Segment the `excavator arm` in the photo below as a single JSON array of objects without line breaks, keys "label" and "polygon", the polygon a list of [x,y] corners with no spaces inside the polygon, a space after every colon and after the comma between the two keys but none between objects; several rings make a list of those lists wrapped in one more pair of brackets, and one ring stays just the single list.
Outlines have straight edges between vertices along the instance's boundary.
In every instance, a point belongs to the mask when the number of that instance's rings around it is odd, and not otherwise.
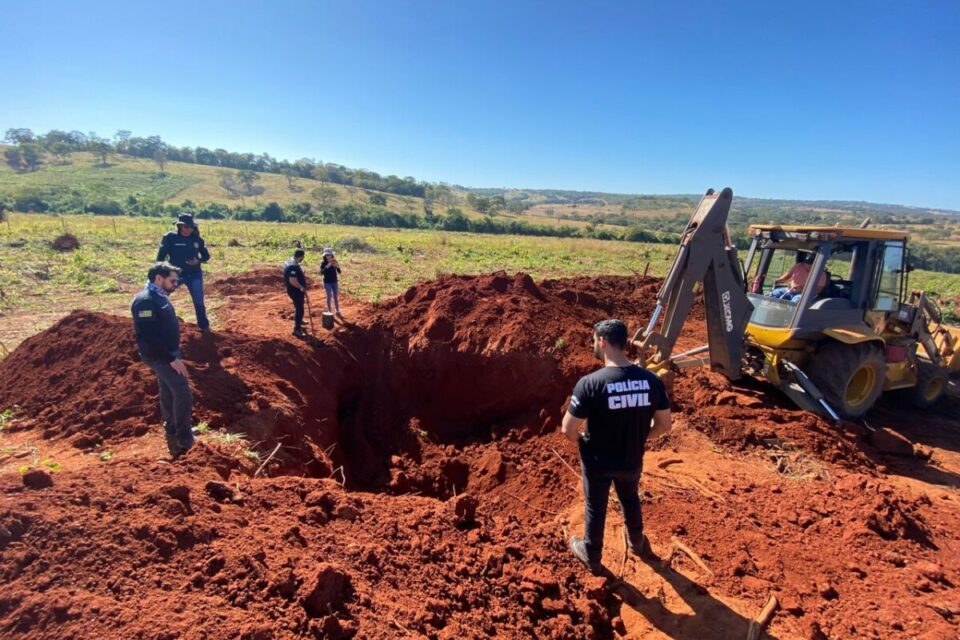
[{"label": "excavator arm", "polygon": [[[711,189],[704,195],[683,234],[678,252],[671,269],[658,294],[656,308],[646,328],[634,336],[633,342],[640,348],[648,368],[663,374],[672,368],[675,359],[708,350],[711,368],[733,380],[740,377],[744,334],[754,307],[745,293],[744,278],[735,247],[730,239],[727,222],[733,194],[729,187],[718,193]],[[709,342],[707,346],[674,356],[673,350],[695,300],[698,284],[702,285]],[[662,325],[657,329],[662,317]]]}]

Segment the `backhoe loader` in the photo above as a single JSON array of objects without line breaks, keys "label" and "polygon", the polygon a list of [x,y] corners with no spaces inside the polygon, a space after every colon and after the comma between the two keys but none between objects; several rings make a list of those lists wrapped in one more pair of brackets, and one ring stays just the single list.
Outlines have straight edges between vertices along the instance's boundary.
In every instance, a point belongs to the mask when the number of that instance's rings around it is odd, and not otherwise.
[{"label": "backhoe loader", "polygon": [[[744,373],[766,380],[783,390],[798,406],[837,418],[861,418],[884,392],[897,392],[921,409],[935,404],[946,391],[950,374],[960,371],[960,328],[943,324],[941,311],[923,291],[909,291],[909,256],[906,232],[865,228],[779,225],[750,225],[751,245],[742,263],[726,226],[733,195],[729,187],[720,192],[707,190],[685,230],[674,263],[659,292],[655,310],[646,327],[639,330],[633,339],[647,367],[667,377],[683,367],[707,364],[733,381]],[[702,288],[709,344],[680,354],[672,352],[696,296]]]}]

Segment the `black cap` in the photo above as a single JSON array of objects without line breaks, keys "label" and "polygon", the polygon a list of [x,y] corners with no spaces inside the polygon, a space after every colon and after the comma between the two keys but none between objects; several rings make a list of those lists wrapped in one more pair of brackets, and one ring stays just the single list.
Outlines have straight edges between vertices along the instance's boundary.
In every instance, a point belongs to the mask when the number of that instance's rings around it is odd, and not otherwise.
[{"label": "black cap", "polygon": [[196,227],[193,216],[190,214],[180,214],[177,219],[175,223],[177,226],[184,225],[191,227]]}]

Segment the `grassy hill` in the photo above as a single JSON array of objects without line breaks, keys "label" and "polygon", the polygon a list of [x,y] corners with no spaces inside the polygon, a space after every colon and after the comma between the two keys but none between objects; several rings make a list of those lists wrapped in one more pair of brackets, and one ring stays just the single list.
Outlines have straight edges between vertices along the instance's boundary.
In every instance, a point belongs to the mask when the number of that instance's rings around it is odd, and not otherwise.
[{"label": "grassy hill", "polygon": [[[574,235],[590,237],[675,242],[697,204],[699,195],[644,195],[550,190],[446,188],[430,202],[434,218],[426,219],[424,198],[269,172],[255,173],[255,192],[244,196],[224,185],[225,178],[237,184],[238,170],[187,162],[165,162],[163,169],[153,160],[112,152],[105,164],[93,153],[78,151],[61,160],[47,153],[35,171],[14,170],[6,164],[0,165],[0,202],[17,211],[72,213],[83,212],[170,216],[182,210],[201,213],[201,217],[260,219],[267,204],[276,201],[283,209],[285,218],[306,221],[400,227],[456,227],[442,223],[449,209],[458,208],[471,223],[469,230],[500,233],[511,232],[539,235]],[[736,196],[729,221],[735,236],[742,236],[750,222],[840,225],[856,225],[869,216],[874,226],[907,229],[918,238],[916,256],[926,268],[960,272],[960,212],[860,202],[772,200]],[[481,213],[490,202],[500,201],[496,212]],[[203,206],[212,204],[222,208],[204,216]],[[345,215],[326,215],[337,208],[351,208]],[[319,188],[329,194],[321,201],[314,195]]]}]

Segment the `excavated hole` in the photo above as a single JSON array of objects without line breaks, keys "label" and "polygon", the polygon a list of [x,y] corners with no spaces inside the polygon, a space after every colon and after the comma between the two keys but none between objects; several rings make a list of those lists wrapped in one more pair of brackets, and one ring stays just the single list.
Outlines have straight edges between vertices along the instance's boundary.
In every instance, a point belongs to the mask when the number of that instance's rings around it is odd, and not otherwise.
[{"label": "excavated hole", "polygon": [[[456,351],[444,343],[432,343],[422,350],[390,349],[386,337],[382,343],[368,349],[371,356],[336,372],[343,384],[334,398],[329,389],[300,389],[309,400],[303,415],[291,416],[290,422],[301,422],[303,434],[292,450],[285,444],[289,462],[278,472],[335,478],[348,488],[397,494],[412,493],[444,499],[471,489],[472,464],[462,455],[465,446],[484,446],[505,436],[519,441],[554,427],[568,383],[559,373],[556,359],[520,351],[485,354]],[[306,381],[329,378],[329,362],[317,361],[299,377]]]}]

